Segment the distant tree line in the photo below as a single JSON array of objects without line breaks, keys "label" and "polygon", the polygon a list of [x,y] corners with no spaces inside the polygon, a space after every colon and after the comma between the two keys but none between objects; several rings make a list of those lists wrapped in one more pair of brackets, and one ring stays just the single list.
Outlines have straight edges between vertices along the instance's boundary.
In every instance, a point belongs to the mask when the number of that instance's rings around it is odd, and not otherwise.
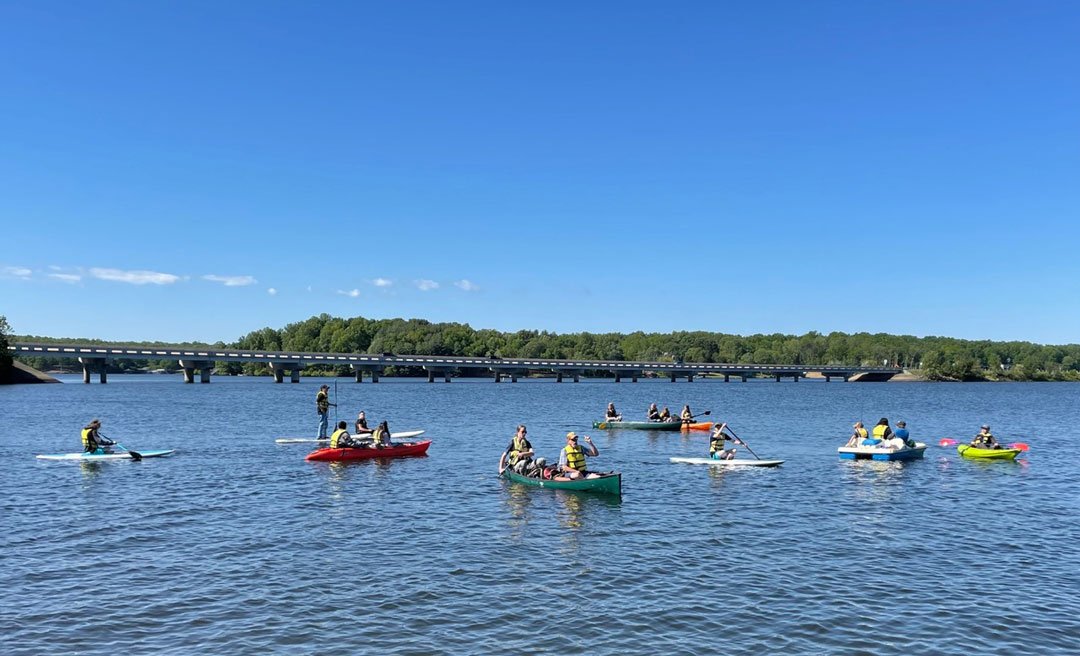
[{"label": "distant tree line", "polygon": [[13,359],[12,355],[9,349],[9,343],[10,327],[5,316],[0,315],[0,383],[8,382],[11,374]]},{"label": "distant tree line", "polygon": [[[324,314],[277,329],[268,327],[248,333],[231,344],[184,344],[245,349],[377,354],[381,353],[514,358],[539,358],[757,364],[893,366],[911,370],[933,380],[1080,380],[1080,344],[1056,346],[1015,341],[1005,342],[902,335],[834,332],[824,335],[813,331],[800,336],[777,333],[745,336],[703,331],[663,333],[580,333],[564,334],[526,330],[510,332],[471,328],[468,324],[431,322],[424,320],[340,318]],[[120,371],[161,368],[172,371],[179,368],[175,360],[127,361],[121,359],[112,363]],[[264,364],[220,362],[217,366],[219,373],[258,375],[270,373]],[[49,358],[24,358],[36,368],[71,367],[73,362]],[[305,373],[322,375],[332,372],[348,376],[352,369],[342,367],[309,367]],[[421,369],[387,370],[387,375],[421,375]],[[20,341],[77,341],[21,336]]]}]

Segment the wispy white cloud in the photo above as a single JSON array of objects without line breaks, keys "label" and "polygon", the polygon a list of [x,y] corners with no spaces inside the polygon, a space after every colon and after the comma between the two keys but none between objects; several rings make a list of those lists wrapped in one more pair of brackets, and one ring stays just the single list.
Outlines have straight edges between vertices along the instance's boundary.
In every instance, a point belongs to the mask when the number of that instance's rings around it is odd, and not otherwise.
[{"label": "wispy white cloud", "polygon": [[179,276],[171,274],[142,270],[124,270],[109,268],[100,268],[96,267],[89,270],[90,275],[99,279],[139,285],[150,284],[161,285],[172,284],[180,280]]},{"label": "wispy white cloud", "polygon": [[29,279],[33,271],[25,267],[11,266],[6,266],[1,268],[0,269],[0,276],[7,277],[13,277],[23,279]]},{"label": "wispy white cloud", "polygon": [[55,273],[50,273],[46,276],[66,283],[73,284],[82,281],[82,276],[77,274]]},{"label": "wispy white cloud", "polygon": [[393,281],[389,279],[379,277],[371,281],[371,284],[376,287],[383,288],[389,287],[393,285]]},{"label": "wispy white cloud", "polygon": [[454,285],[460,289],[467,292],[478,291],[479,287],[474,283],[466,279],[462,279],[455,282],[454,281]]},{"label": "wispy white cloud", "polygon": [[345,290],[340,290],[340,289],[335,292],[338,294],[345,295],[354,298],[358,297],[362,294],[359,289]]},{"label": "wispy white cloud", "polygon": [[272,287],[267,290],[268,294],[272,295],[276,295],[277,293],[277,289]]},{"label": "wispy white cloud", "polygon": [[208,274],[201,277],[205,280],[222,283],[226,286],[246,286],[258,283],[254,277],[249,275],[237,276],[224,276]]},{"label": "wispy white cloud", "polygon": [[439,283],[433,280],[427,279],[421,279],[413,281],[420,291],[428,292],[439,288]]}]

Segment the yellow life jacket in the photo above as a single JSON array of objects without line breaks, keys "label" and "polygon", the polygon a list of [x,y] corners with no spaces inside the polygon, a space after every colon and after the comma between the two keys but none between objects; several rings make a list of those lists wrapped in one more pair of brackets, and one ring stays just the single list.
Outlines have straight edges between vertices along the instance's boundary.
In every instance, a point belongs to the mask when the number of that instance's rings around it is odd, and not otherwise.
[{"label": "yellow life jacket", "polygon": [[513,442],[512,448],[507,458],[507,462],[511,465],[516,464],[521,457],[521,453],[528,450],[527,442],[525,438],[515,435]]},{"label": "yellow life jacket", "polygon": [[860,441],[867,438],[869,435],[868,431],[864,428],[855,428],[855,434]]},{"label": "yellow life jacket", "polygon": [[390,440],[389,434],[380,426],[375,429],[372,437],[376,445],[384,443],[389,444]]},{"label": "yellow life jacket", "polygon": [[339,448],[339,441],[342,436],[348,435],[347,430],[343,429],[337,429],[332,433],[330,440],[330,448]]},{"label": "yellow life jacket", "polygon": [[724,450],[725,437],[720,436],[710,439],[710,455]]},{"label": "yellow life jacket", "polygon": [[989,448],[994,443],[994,436],[990,433],[981,433],[976,435],[972,443],[972,446]]},{"label": "yellow life jacket", "polygon": [[317,408],[318,412],[323,413],[328,411],[329,406],[329,402],[327,393],[323,391],[319,391],[316,398]]},{"label": "yellow life jacket", "polygon": [[578,445],[568,445],[564,448],[567,458],[567,466],[578,471],[586,471],[586,461],[583,449]]},{"label": "yellow life jacket", "polygon": [[81,432],[82,445],[85,452],[93,452],[97,447],[97,443],[91,436],[93,429],[88,428],[84,428]]},{"label": "yellow life jacket", "polygon": [[886,425],[876,425],[873,430],[873,438],[880,440],[885,440],[885,432],[891,429]]}]

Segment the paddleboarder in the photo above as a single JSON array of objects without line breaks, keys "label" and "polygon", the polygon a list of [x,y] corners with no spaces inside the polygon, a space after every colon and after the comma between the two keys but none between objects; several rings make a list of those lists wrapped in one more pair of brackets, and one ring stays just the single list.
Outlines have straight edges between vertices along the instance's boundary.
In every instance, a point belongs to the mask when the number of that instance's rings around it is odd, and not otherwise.
[{"label": "paddleboarder", "polygon": [[115,445],[115,442],[99,434],[99,429],[102,422],[98,419],[93,419],[81,430],[81,438],[84,452],[99,455],[113,452],[108,447]]},{"label": "paddleboarder", "polygon": [[732,460],[737,452],[737,447],[733,446],[729,449],[725,448],[725,442],[730,441],[735,445],[743,445],[744,443],[736,437],[727,435],[723,430],[728,427],[726,423],[721,423],[713,429],[710,438],[710,447],[709,445],[710,458],[717,460]]},{"label": "paddleboarder", "polygon": [[330,436],[327,433],[329,423],[329,418],[328,414],[330,405],[336,407],[336,403],[330,403],[328,395],[329,385],[323,384],[320,388],[316,396],[317,411],[319,416],[319,423],[317,439],[326,439]]}]

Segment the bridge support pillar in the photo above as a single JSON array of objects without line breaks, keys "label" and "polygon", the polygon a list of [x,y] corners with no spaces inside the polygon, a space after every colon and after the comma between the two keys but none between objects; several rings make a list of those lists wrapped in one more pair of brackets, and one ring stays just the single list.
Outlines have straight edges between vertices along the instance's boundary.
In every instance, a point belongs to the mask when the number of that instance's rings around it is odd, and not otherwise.
[{"label": "bridge support pillar", "polygon": [[614,372],[614,382],[617,383],[621,382],[621,376],[619,372]]},{"label": "bridge support pillar", "polygon": [[693,373],[689,373],[688,375],[687,373],[687,382],[689,383],[693,383],[694,381],[695,376]]},{"label": "bridge support pillar", "polygon": [[741,380],[743,383],[747,382],[748,378],[748,376],[747,375],[743,375],[741,376]]},{"label": "bridge support pillar", "polygon": [[730,381],[730,375],[728,374],[724,374],[724,382],[727,383]]},{"label": "bridge support pillar", "polygon": [[778,373],[775,377],[775,379],[777,383],[781,382],[781,377]]},{"label": "bridge support pillar", "polygon": [[496,383],[500,383],[502,378],[501,373],[499,372],[495,372],[494,375],[494,382]]},{"label": "bridge support pillar", "polygon": [[672,383],[676,382],[676,375],[673,373],[671,373],[670,376],[670,382]]},{"label": "bridge support pillar", "polygon": [[831,376],[827,374],[824,376],[827,383],[831,382]]},{"label": "bridge support pillar", "polygon": [[300,383],[300,372],[303,367],[302,362],[269,362],[275,383],[282,383],[284,379],[284,371],[290,370],[290,379],[292,383]]},{"label": "bridge support pillar", "polygon": [[179,360],[178,362],[183,374],[183,382],[189,384],[194,382],[195,372],[197,369],[200,374],[200,383],[210,383],[210,372],[214,365],[214,362],[205,360]]},{"label": "bridge support pillar", "polygon": [[91,381],[91,373],[99,373],[99,384],[107,384],[107,374],[108,358],[89,358],[79,357],[78,360],[82,365],[83,371],[83,383],[88,385]]},{"label": "bridge support pillar", "polygon": [[451,383],[451,369],[445,369],[424,367],[428,374],[428,383],[433,383],[436,377],[442,377],[445,383]]},{"label": "bridge support pillar", "polygon": [[793,382],[797,383],[798,381],[799,383],[800,376],[797,372],[793,377]]},{"label": "bridge support pillar", "polygon": [[556,372],[556,382],[558,383],[562,383],[563,381],[563,374],[560,372]]},{"label": "bridge support pillar", "polygon": [[358,383],[362,383],[363,375],[365,372],[369,373],[372,379],[372,383],[377,383],[378,381],[381,368],[377,367],[375,368],[368,366],[353,364],[352,366],[354,370],[355,380]]}]

